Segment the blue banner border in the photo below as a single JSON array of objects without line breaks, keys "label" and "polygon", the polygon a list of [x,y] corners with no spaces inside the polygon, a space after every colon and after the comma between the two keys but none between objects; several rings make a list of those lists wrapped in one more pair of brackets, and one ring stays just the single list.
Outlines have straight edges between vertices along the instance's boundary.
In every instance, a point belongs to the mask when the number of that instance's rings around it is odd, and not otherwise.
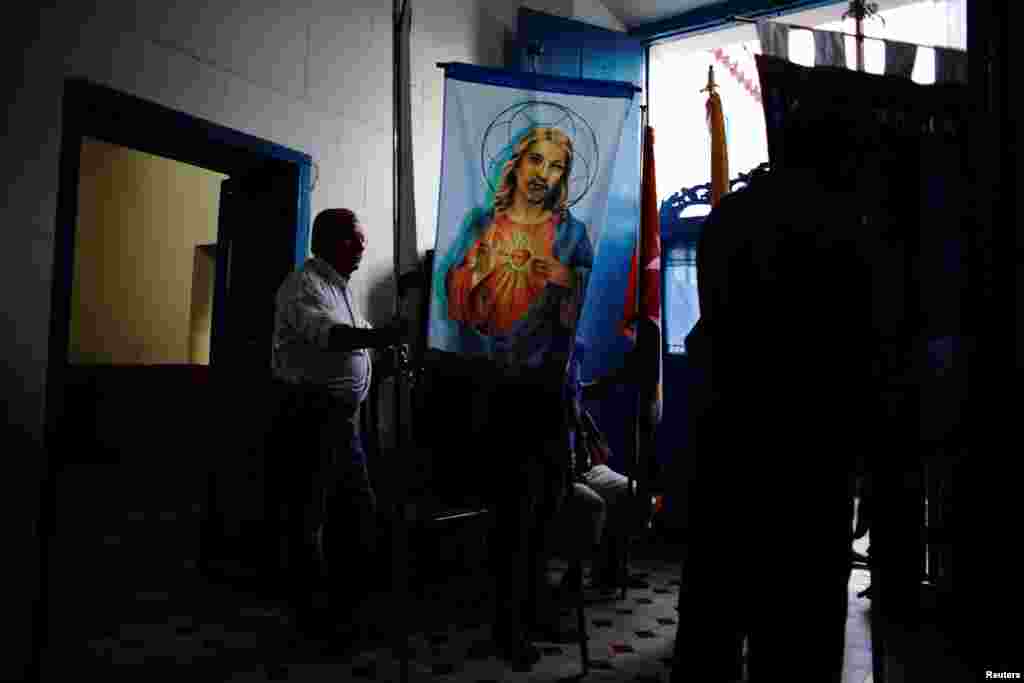
[{"label": "blue banner border", "polygon": [[441,62],[436,65],[444,70],[446,78],[469,82],[561,94],[611,98],[632,99],[636,93],[641,91],[640,87],[630,82],[592,79],[581,79],[507,70],[453,62]]}]

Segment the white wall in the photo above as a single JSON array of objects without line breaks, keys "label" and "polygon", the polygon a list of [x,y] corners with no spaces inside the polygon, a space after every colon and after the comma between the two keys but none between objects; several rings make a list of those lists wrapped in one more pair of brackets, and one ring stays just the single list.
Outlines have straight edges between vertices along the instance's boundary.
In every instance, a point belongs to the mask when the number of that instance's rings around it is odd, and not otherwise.
[{"label": "white wall", "polygon": [[[4,90],[8,95],[4,219],[2,262],[7,277],[22,284],[0,294],[5,317],[0,351],[7,360],[3,391],[24,394],[12,418],[19,423],[41,425],[57,183],[61,94],[64,77],[78,76],[310,154],[319,165],[319,180],[312,197],[313,213],[328,206],[349,206],[361,212],[370,230],[370,245],[361,275],[364,303],[372,320],[390,316],[389,296],[370,297],[369,290],[391,277],[391,6],[379,0],[310,0],[300,4],[258,0],[212,3],[201,0],[140,5],[122,0],[58,1],[23,18],[4,47]],[[497,0],[413,0],[413,118],[420,248],[432,246],[439,155],[442,82],[436,61],[463,61],[494,66],[504,65],[505,45],[514,39],[517,5]],[[533,0],[523,5],[605,26],[615,19],[598,0]]]},{"label": "white wall", "polygon": [[[0,208],[0,269],[6,286],[0,287],[0,393],[4,400],[6,426],[38,450],[43,417],[58,176],[63,79],[69,75],[81,77],[312,155],[321,174],[312,198],[313,213],[329,206],[349,206],[360,211],[369,229],[369,250],[357,280],[368,317],[376,322],[390,317],[391,227],[391,2],[378,0],[307,0],[303,2],[182,0],[174,3],[137,3],[126,0],[53,0],[25,5],[11,20],[0,51],[0,84],[6,100],[0,185],[5,193]],[[420,248],[432,247],[440,141],[441,77],[433,62],[445,60],[500,66],[515,29],[516,4],[497,0],[414,0],[413,65],[416,187]],[[603,25],[610,19],[598,0],[534,0],[530,7]],[[36,487],[22,486],[21,515],[5,518],[18,529],[7,538],[28,538],[34,515]],[[6,458],[0,480],[20,482],[40,474],[34,455]],[[27,633],[27,615],[18,609],[6,611],[21,633]],[[20,660],[13,652],[0,667],[16,667]],[[28,476],[20,465],[32,466]],[[35,551],[19,546],[30,557]]]}]

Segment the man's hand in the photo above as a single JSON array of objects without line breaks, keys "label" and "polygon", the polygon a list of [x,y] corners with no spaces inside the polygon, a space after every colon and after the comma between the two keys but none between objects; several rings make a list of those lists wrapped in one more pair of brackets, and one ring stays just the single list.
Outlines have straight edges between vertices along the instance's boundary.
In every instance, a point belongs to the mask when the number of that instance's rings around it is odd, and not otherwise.
[{"label": "man's hand", "polygon": [[408,354],[408,347],[403,345],[392,346],[379,350],[376,356],[374,368],[377,378],[383,380],[391,377],[398,373],[402,373],[407,376],[410,368]]},{"label": "man's hand", "polygon": [[389,324],[377,330],[381,342],[380,346],[385,347],[390,347],[397,346],[406,342],[411,326],[408,321],[398,318],[396,318]]},{"label": "man's hand", "polygon": [[534,276],[547,282],[548,283],[568,288],[572,286],[572,270],[556,259],[535,258],[532,263],[532,271]]},{"label": "man's hand", "polygon": [[473,266],[473,272],[481,276],[485,275],[493,269],[493,260],[494,254],[491,245],[482,240],[477,244]]},{"label": "man's hand", "polygon": [[407,322],[397,319],[384,327],[371,329],[355,328],[341,324],[335,325],[330,329],[328,345],[331,350],[338,351],[351,351],[359,349],[383,349],[397,346],[404,343],[408,335],[410,326]]}]

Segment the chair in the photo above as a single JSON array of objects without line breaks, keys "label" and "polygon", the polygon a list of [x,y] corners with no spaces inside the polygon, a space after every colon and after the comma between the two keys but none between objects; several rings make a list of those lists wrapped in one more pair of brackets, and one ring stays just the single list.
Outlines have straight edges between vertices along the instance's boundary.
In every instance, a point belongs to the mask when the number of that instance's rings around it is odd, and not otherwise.
[{"label": "chair", "polygon": [[[599,428],[598,422],[608,422],[609,416],[631,415],[636,395],[631,392],[623,392],[610,396],[600,388],[593,394],[591,388],[585,388],[584,396],[587,403],[585,407],[584,434],[577,438],[578,446],[585,443],[603,453],[598,462],[614,463],[612,442],[616,440],[625,452],[623,467],[617,467],[616,473],[625,477],[627,489],[621,494],[625,499],[617,501],[614,508],[608,510],[608,517],[603,534],[615,534],[615,549],[617,557],[613,569],[618,581],[619,599],[625,599],[630,582],[629,563],[629,548],[632,541],[646,532],[650,528],[651,514],[643,514],[645,507],[642,500],[662,491],[654,486],[655,482],[650,465],[642,472],[637,461],[629,462],[630,455],[636,451],[621,441],[622,434],[615,435],[611,428],[617,425],[608,424],[606,429]],[[605,413],[596,417],[589,413],[595,401],[605,401]],[[636,426],[631,420],[626,430],[627,436]],[[624,397],[629,401],[630,408],[620,408]],[[649,463],[653,460],[654,455],[649,451],[645,454]],[[621,515],[628,515],[626,522],[622,520]]]},{"label": "chair", "polygon": [[551,524],[545,545],[544,558],[559,557],[568,562],[566,576],[575,574],[580,580],[572,596],[576,617],[583,676],[589,672],[589,655],[587,647],[588,636],[586,631],[583,577],[583,562],[594,553],[592,543],[596,543],[598,538],[591,539],[586,532],[594,527],[597,514],[604,514],[604,502],[595,492],[583,483],[571,483],[566,499]]}]

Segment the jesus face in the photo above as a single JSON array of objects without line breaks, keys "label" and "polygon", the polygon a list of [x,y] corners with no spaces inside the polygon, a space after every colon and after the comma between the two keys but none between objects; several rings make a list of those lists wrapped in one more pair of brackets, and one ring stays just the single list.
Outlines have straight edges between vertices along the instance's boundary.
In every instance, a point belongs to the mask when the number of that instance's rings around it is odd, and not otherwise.
[{"label": "jesus face", "polygon": [[561,182],[568,164],[568,152],[563,146],[547,140],[539,140],[532,143],[520,159],[516,179],[516,192],[525,198],[530,205],[535,206],[543,204],[548,198],[559,191]]}]

